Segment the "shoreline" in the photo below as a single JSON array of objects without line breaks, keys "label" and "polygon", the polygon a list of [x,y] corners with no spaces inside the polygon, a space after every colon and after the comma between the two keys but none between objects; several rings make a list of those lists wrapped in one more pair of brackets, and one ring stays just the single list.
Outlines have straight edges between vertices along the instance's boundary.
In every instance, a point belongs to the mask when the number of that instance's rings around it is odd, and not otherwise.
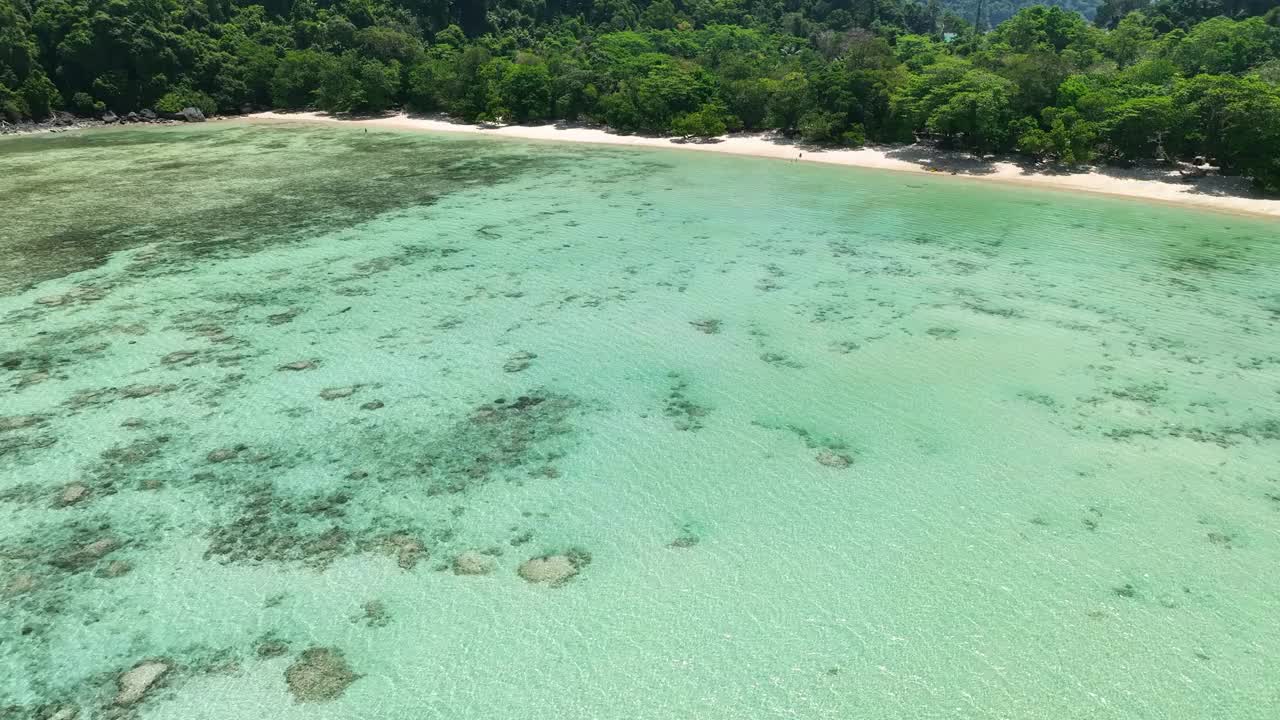
[{"label": "shoreline", "polygon": [[942,151],[919,145],[849,149],[809,148],[763,134],[732,134],[711,142],[683,142],[669,138],[615,134],[598,127],[567,127],[551,124],[536,126],[507,125],[485,127],[436,118],[412,117],[402,113],[378,118],[340,118],[317,112],[285,113],[270,111],[244,116],[251,123],[300,123],[341,125],[389,130],[453,133],[496,136],[515,139],[687,150],[933,175],[947,175],[966,179],[1105,195],[1273,219],[1280,218],[1280,200],[1254,194],[1245,178],[1213,176],[1185,182],[1170,168],[1147,167],[1130,169],[1091,168],[1086,171],[1053,173],[1033,171],[1005,158],[987,163],[966,153]]}]

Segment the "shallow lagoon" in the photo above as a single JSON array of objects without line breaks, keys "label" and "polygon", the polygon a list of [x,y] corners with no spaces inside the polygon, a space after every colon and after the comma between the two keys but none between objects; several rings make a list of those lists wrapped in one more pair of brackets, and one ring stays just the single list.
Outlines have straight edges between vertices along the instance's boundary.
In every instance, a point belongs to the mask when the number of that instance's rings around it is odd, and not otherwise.
[{"label": "shallow lagoon", "polygon": [[[1275,223],[1132,202],[905,175],[701,154],[227,123],[201,127],[4,139],[0,153],[0,671],[0,716],[49,718],[72,706],[84,717],[200,718],[1272,718],[1280,704],[1280,282]],[[558,584],[527,582],[517,568],[542,555],[565,555],[577,574]],[[118,703],[120,674],[150,660],[168,669],[136,702]],[[338,660],[306,676],[313,658]]]}]

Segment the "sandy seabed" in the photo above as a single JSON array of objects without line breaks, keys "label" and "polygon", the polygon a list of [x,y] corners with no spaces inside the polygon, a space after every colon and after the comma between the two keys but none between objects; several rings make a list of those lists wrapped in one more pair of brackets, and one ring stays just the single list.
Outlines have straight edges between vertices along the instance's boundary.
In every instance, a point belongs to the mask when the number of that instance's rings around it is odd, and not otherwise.
[{"label": "sandy seabed", "polygon": [[1280,200],[1263,197],[1252,190],[1246,178],[1213,176],[1192,180],[1183,179],[1175,170],[1164,167],[1127,169],[1097,168],[1068,172],[1035,170],[1009,160],[986,162],[965,153],[939,151],[922,145],[865,147],[857,149],[809,149],[769,134],[733,134],[707,142],[685,142],[678,139],[617,134],[600,127],[580,127],[551,124],[537,126],[515,125],[472,125],[441,118],[415,117],[403,113],[374,118],[347,118],[316,112],[283,113],[271,111],[248,116],[252,122],[287,122],[330,123],[393,130],[462,133],[524,139],[677,149],[909,172],[954,175],[961,178],[1087,192],[1269,217],[1280,217]]}]

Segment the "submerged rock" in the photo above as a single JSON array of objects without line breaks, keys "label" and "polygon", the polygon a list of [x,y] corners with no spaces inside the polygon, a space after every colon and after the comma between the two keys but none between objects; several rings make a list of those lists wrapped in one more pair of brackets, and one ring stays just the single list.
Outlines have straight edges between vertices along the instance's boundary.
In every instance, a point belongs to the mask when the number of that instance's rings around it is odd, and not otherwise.
[{"label": "submerged rock", "polygon": [[282,313],[269,315],[267,318],[267,323],[274,325],[289,323],[302,312],[302,308],[292,308]]},{"label": "submerged rock", "polygon": [[119,689],[115,699],[115,705],[129,705],[140,701],[159,680],[170,671],[171,667],[167,662],[157,660],[145,662],[122,674],[118,681]]},{"label": "submerged rock", "polygon": [[121,577],[127,574],[132,570],[132,566],[127,562],[119,560],[112,560],[104,569],[99,572],[100,576],[106,578],[116,578]]},{"label": "submerged rock", "polygon": [[700,540],[699,536],[691,532],[686,530],[668,544],[669,547],[679,549],[687,549],[692,548],[699,544]]},{"label": "submerged rock", "polygon": [[339,650],[325,647],[312,647],[302,653],[300,657],[286,669],[285,675],[288,687],[297,702],[307,703],[331,701],[341,696],[350,684],[356,681],[360,676],[354,673]]},{"label": "submerged rock", "polygon": [[825,466],[840,469],[848,468],[852,463],[852,458],[848,455],[839,453],[829,450],[824,450],[816,456],[816,461]]},{"label": "submerged rock", "polygon": [[79,715],[79,709],[71,705],[59,705],[45,711],[49,714],[42,717],[46,720],[76,720]]},{"label": "submerged rock", "polygon": [[379,600],[366,601],[362,606],[362,616],[358,619],[363,621],[369,627],[384,627],[390,623],[391,617],[386,608],[385,603]]},{"label": "submerged rock", "polygon": [[82,569],[118,549],[121,545],[115,539],[108,537],[99,539],[75,549],[58,558],[54,561],[55,565],[64,569],[74,571]]},{"label": "submerged rock", "polygon": [[256,651],[259,658],[271,658],[283,655],[288,652],[289,647],[286,642],[279,640],[267,640],[257,646]]},{"label": "submerged rock", "polygon": [[87,497],[89,491],[88,487],[80,483],[74,483],[65,487],[59,497],[57,504],[64,507],[76,504]]},{"label": "submerged rock", "polygon": [[320,392],[320,397],[325,400],[334,400],[349,397],[357,391],[358,386],[346,386],[348,387],[326,388]]},{"label": "submerged rock", "polygon": [[316,367],[316,363],[314,361],[306,360],[301,360],[288,363],[280,366],[278,369],[282,371],[302,371],[312,369]]},{"label": "submerged rock", "polygon": [[570,551],[563,554],[549,555],[528,559],[518,567],[518,575],[530,583],[547,585],[553,587],[562,585],[579,573],[580,569],[590,562],[590,556],[580,551]]},{"label": "submerged rock", "polygon": [[176,389],[176,385],[130,385],[120,389],[120,395],[125,398],[129,398],[134,399],[147,397],[172,391]]},{"label": "submerged rock", "polygon": [[361,405],[361,409],[368,410],[375,410],[383,408],[385,406],[383,402],[378,400],[367,402]]},{"label": "submerged rock", "polygon": [[530,366],[532,360],[537,358],[537,354],[526,351],[521,351],[511,356],[503,366],[504,371],[511,373],[520,372],[526,369]]},{"label": "submerged rock", "polygon": [[421,541],[410,535],[403,533],[396,533],[384,539],[384,546],[393,552],[397,558],[397,563],[400,568],[407,570],[413,569],[419,561],[427,556],[427,549]]},{"label": "submerged rock", "polygon": [[197,351],[185,350],[170,352],[162,358],[161,362],[165,364],[174,364],[179,363],[194,357],[197,353]]},{"label": "submerged rock", "polygon": [[133,323],[135,324],[121,325],[116,326],[112,329],[116,332],[123,334],[137,336],[142,336],[148,334],[148,330],[146,326],[139,323]]},{"label": "submerged rock", "polygon": [[718,319],[703,319],[689,322],[693,327],[705,334],[716,334],[720,332],[721,325],[722,321]]},{"label": "submerged rock", "polygon": [[238,455],[238,450],[234,448],[219,448],[208,453],[206,457],[207,461],[211,463],[220,463],[234,458]]},{"label": "submerged rock", "polygon": [[41,416],[35,415],[23,415],[19,416],[0,416],[0,432],[22,429],[40,424],[45,421]]},{"label": "submerged rock", "polygon": [[44,382],[50,378],[50,373],[47,371],[37,371],[29,374],[20,379],[17,384],[19,388]]},{"label": "submerged rock", "polygon": [[28,572],[23,572],[15,575],[5,584],[3,595],[7,596],[23,594],[36,588],[38,584],[36,576]]},{"label": "submerged rock", "polygon": [[486,575],[492,572],[496,566],[493,558],[475,550],[467,550],[455,557],[453,564],[453,572],[458,575]]}]

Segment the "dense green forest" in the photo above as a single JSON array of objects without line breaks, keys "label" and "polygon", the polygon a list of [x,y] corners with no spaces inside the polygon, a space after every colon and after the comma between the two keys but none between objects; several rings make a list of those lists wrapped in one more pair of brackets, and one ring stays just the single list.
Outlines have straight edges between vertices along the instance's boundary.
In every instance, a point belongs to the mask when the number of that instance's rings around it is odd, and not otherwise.
[{"label": "dense green forest", "polygon": [[944,0],[943,7],[954,12],[976,26],[979,30],[987,30],[1008,19],[1022,9],[1037,4],[1057,7],[1076,12],[1092,20],[1102,0]]},{"label": "dense green forest", "polygon": [[[938,0],[267,0],[0,0],[0,113],[39,119],[60,108],[80,114],[149,108],[172,112],[190,105],[221,114],[268,107],[374,112],[397,106],[420,112],[445,112],[470,121],[540,122],[555,119],[601,121],[620,131],[711,137],[729,130],[777,130],[814,143],[906,142],[921,136],[978,152],[1015,151],[1066,163],[1206,156],[1274,191],[1280,188],[1280,0],[1104,0],[1091,23],[1074,10],[1093,10],[1085,0],[1062,0],[1067,8],[1035,6],[1022,9],[988,31]],[[1011,0],[986,0],[993,15],[1017,4]],[[972,0],[949,4],[966,12]]]}]

